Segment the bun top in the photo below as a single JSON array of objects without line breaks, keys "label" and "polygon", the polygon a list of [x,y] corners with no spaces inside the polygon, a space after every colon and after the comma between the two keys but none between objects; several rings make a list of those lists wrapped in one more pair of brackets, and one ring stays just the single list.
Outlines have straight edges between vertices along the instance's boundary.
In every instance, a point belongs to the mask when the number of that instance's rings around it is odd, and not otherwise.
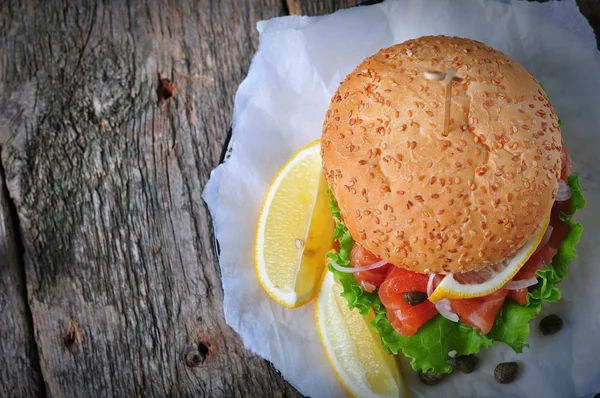
[{"label": "bun top", "polygon": [[[455,37],[431,36],[408,41],[382,50],[362,62],[342,83],[333,97],[324,122],[321,147],[325,175],[339,206],[342,219],[355,241],[378,256],[397,266],[418,272],[446,274],[480,269],[509,257],[530,238],[550,211],[557,192],[561,166],[561,137],[557,117],[548,98],[539,84],[527,70],[504,54],[477,41]],[[444,72],[453,67],[463,82],[453,83],[449,136],[443,136],[445,89],[439,82],[427,80],[423,72],[432,69]]]}]

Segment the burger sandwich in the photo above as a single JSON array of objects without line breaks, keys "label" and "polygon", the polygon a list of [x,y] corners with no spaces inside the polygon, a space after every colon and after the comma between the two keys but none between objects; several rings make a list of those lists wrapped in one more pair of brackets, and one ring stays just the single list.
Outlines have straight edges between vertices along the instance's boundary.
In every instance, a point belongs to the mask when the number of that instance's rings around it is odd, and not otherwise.
[{"label": "burger sandwich", "polygon": [[561,123],[543,87],[523,66],[499,51],[477,41],[455,37],[431,36],[410,40],[382,50],[368,58],[346,77],[333,97],[323,125],[321,151],[324,172],[330,191],[338,249],[329,253],[329,270],[342,283],[344,299],[363,314],[376,313],[371,325],[379,334],[385,348],[393,354],[404,353],[415,370],[439,374],[451,372],[450,356],[473,354],[499,340],[521,353],[530,332],[529,321],[538,314],[543,304],[561,299],[558,283],[567,275],[567,264],[575,257],[582,226],[571,218],[585,203],[577,177],[571,175],[571,159],[561,137]]}]

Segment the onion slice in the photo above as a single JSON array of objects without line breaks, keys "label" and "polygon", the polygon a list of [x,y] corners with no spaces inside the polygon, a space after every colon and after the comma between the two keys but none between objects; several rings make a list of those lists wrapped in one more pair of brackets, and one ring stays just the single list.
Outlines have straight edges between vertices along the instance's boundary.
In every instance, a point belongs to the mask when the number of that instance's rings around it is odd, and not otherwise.
[{"label": "onion slice", "polygon": [[537,253],[547,244],[550,239],[553,230],[553,226],[549,225],[547,228],[545,233],[533,254]]},{"label": "onion slice", "polygon": [[437,310],[440,314],[441,315],[447,319],[454,322],[458,322],[459,318],[457,314],[453,312],[452,311],[451,304],[449,300],[447,299],[441,299],[441,300],[436,301],[435,306]]},{"label": "onion slice", "polygon": [[331,259],[329,259],[329,264],[331,264],[333,268],[340,272],[345,273],[353,273],[367,271],[382,267],[388,263],[387,261],[381,260],[375,263],[366,266],[356,267],[345,267],[341,266]]},{"label": "onion slice", "polygon": [[532,277],[532,278],[508,282],[504,287],[505,288],[509,290],[517,290],[525,288],[536,284],[538,281],[536,277]]},{"label": "onion slice", "polygon": [[572,195],[571,189],[570,188],[566,182],[561,180],[558,185],[558,189],[555,200],[560,202],[561,201],[565,201],[570,199]]},{"label": "onion slice", "polygon": [[427,285],[427,295],[430,296],[433,292],[433,284],[436,274],[431,274],[430,273],[429,278]]}]

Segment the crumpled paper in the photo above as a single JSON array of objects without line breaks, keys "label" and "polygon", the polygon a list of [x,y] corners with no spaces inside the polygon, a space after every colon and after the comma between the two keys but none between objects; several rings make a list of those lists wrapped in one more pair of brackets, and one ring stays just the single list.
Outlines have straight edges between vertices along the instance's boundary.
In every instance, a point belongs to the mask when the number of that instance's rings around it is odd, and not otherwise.
[{"label": "crumpled paper", "polygon": [[[571,265],[568,277],[560,286],[564,296],[560,302],[545,306],[542,315],[557,313],[565,320],[565,327],[555,336],[541,336],[536,320],[531,325],[530,349],[519,355],[501,343],[481,353],[478,370],[469,376],[456,372],[435,388],[422,385],[403,359],[404,377],[413,396],[464,396],[591,397],[600,390],[600,250],[599,246],[600,226],[600,167],[597,160],[600,147],[600,58],[592,30],[573,0],[540,4],[520,1],[464,0],[403,0],[339,11],[324,17],[284,17],[258,23],[261,45],[235,98],[231,157],[213,171],[203,196],[212,213],[216,235],[219,242],[226,321],[241,337],[246,347],[270,361],[292,385],[305,395],[316,397],[334,397],[347,395],[331,369],[315,329],[312,303],[295,310],[286,309],[272,301],[263,291],[256,278],[253,263],[253,244],[256,224],[263,197],[277,171],[297,149],[320,136],[323,119],[331,97],[341,80],[364,58],[384,47],[423,35],[442,34],[474,38],[505,52],[528,68],[544,85],[564,123],[563,136],[574,161],[574,171],[581,176],[588,204],[576,217],[586,228],[579,247],[579,256]],[[512,385],[499,385],[494,380],[493,371],[496,363],[515,360],[520,364],[520,375]]]}]

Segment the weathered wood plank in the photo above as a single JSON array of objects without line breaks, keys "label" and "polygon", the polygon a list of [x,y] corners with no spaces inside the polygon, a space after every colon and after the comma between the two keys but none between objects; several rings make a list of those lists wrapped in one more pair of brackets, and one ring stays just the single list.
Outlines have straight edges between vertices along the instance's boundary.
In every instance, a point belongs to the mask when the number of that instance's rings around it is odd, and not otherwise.
[{"label": "weathered wood plank", "polygon": [[27,295],[25,285],[25,277],[20,256],[20,247],[18,242],[17,233],[12,221],[11,207],[8,198],[8,192],[4,183],[4,173],[0,166],[0,354],[0,397],[35,397],[44,395],[44,387],[41,375],[38,355],[33,334],[33,327],[27,303]]},{"label": "weathered wood plank", "polygon": [[[219,271],[212,253],[212,230],[199,195],[218,156],[230,118],[234,91],[243,77],[256,46],[255,21],[282,13],[280,1],[156,1],[105,4],[85,1],[25,2],[0,1],[0,130],[0,146],[13,202],[18,210],[25,251],[25,271],[41,365],[49,396],[277,395],[297,395],[264,361],[244,351],[237,336],[223,322]],[[25,346],[29,340],[20,261],[14,259],[15,247],[6,214],[0,211],[0,262],[0,323],[4,364],[0,371],[0,396],[42,394],[33,345]],[[289,13],[315,15],[360,3],[353,0],[286,0]],[[600,24],[600,4],[595,0],[577,0],[597,31]],[[159,90],[159,78],[169,78],[175,85],[175,94]],[[0,210],[8,207],[0,198]]]},{"label": "weathered wood plank", "polygon": [[18,211],[25,252],[27,287],[47,395],[59,397],[84,396],[250,396],[298,394],[263,360],[245,350],[236,334],[225,324],[222,313],[223,296],[218,267],[213,251],[212,228],[200,194],[212,168],[216,166],[231,118],[233,98],[257,45],[255,21],[281,14],[280,1],[165,1],[157,0],[122,2],[79,1],[23,2],[13,0],[0,7],[0,142],[10,195]]},{"label": "weathered wood plank", "polygon": [[317,1],[309,0],[286,0],[288,12],[293,15],[308,15],[312,16],[317,15],[322,15],[334,12],[339,9],[348,8],[365,2],[360,0],[321,0]]},{"label": "weathered wood plank", "polygon": [[600,49],[600,1],[596,0],[576,0],[582,14],[587,18],[595,32],[596,36],[596,40]]}]

